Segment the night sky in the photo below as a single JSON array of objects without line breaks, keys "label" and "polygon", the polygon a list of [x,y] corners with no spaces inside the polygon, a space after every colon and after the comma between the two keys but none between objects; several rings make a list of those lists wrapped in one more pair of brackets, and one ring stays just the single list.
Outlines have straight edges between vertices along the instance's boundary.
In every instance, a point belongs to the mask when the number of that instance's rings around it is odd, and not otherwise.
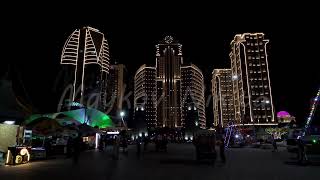
[{"label": "night sky", "polygon": [[[54,89],[54,83],[58,77],[60,69],[60,56],[65,40],[75,29],[84,26],[91,26],[98,29],[105,34],[110,46],[111,64],[115,61],[125,64],[128,70],[127,82],[133,86],[133,75],[141,64],[155,64],[155,44],[167,35],[171,35],[183,45],[184,61],[196,64],[203,72],[206,79],[206,87],[211,88],[211,73],[214,68],[230,68],[230,60],[228,55],[230,51],[229,43],[237,33],[254,32],[264,32],[266,38],[270,39],[269,48],[269,66],[273,97],[276,111],[285,110],[297,117],[298,120],[304,119],[309,111],[311,97],[315,95],[316,91],[320,84],[319,57],[319,33],[318,21],[316,11],[311,10],[303,13],[294,9],[287,10],[282,7],[275,9],[261,9],[261,11],[253,11],[252,8],[232,11],[228,9],[217,12],[218,7],[198,9],[196,13],[193,9],[186,9],[182,11],[168,8],[159,9],[150,8],[145,12],[143,8],[131,10],[123,9],[118,11],[108,12],[113,8],[109,7],[104,11],[82,14],[83,11],[78,11],[76,16],[64,11],[57,11],[47,14],[45,10],[30,14],[25,14],[5,20],[8,26],[5,30],[12,54],[8,59],[15,82],[15,92],[31,102],[41,112],[55,112],[57,99]],[[1,67],[1,74],[6,71],[6,60]],[[212,104],[207,111],[209,119],[212,113]],[[21,88],[23,83],[25,90]],[[210,89],[206,89],[209,95]],[[20,76],[21,82],[17,80]]]}]

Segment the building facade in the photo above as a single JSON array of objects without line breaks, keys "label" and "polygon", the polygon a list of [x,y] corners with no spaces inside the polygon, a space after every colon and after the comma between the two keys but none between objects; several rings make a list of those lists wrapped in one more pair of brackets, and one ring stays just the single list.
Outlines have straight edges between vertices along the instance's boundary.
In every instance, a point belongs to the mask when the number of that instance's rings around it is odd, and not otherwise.
[{"label": "building facade", "polygon": [[[204,91],[204,78],[200,69],[193,64],[189,65],[183,65],[182,49],[182,45],[170,36],[167,36],[156,45],[156,66],[154,67],[141,66],[137,71],[135,75],[134,102],[135,112],[140,112],[137,114],[145,114],[148,127],[165,128],[175,128],[179,129],[184,128],[186,119],[192,120],[201,128],[206,128],[206,126]],[[197,116],[188,116],[188,106],[196,108]],[[146,112],[142,113],[140,108],[143,108]]]},{"label": "building facade", "polygon": [[71,95],[69,99],[73,101],[79,102],[88,106],[93,105],[97,106],[100,109],[104,109],[106,105],[105,101],[106,97],[107,81],[107,77],[109,70],[109,49],[107,41],[102,33],[98,30],[91,27],[84,27],[80,29],[77,29],[70,35],[65,43],[64,47],[62,51],[61,60],[60,64],[64,66],[68,66],[70,72],[73,72],[73,75],[71,85]]},{"label": "building facade", "polygon": [[157,99],[159,103],[157,110],[157,126],[162,127],[177,128],[182,126],[180,100],[180,92],[181,70],[180,68],[183,63],[182,52],[182,45],[176,41],[170,36],[166,36],[165,39],[156,45],[156,70],[157,92]]},{"label": "building facade", "polygon": [[110,65],[109,73],[107,83],[107,107],[106,111],[108,114],[115,115],[119,115],[122,109],[123,100],[125,88],[124,78],[125,74],[125,66],[122,64],[113,64],[115,65]]},{"label": "building facade", "polygon": [[[134,103],[135,119],[144,119],[145,123],[148,128],[155,128],[157,125],[157,98],[156,75],[156,71],[155,67],[147,67],[146,65],[142,65],[136,72],[134,79]],[[140,117],[142,114],[144,117]]]},{"label": "building facade", "polygon": [[181,101],[181,116],[182,126],[184,126],[185,128],[186,118],[188,118],[188,112],[191,112],[190,107],[193,111],[197,111],[198,115],[198,119],[194,119],[194,124],[196,124],[201,128],[205,128],[206,126],[205,106],[204,91],[204,78],[202,72],[198,67],[193,64],[186,66],[181,66]]},{"label": "building facade", "polygon": [[233,92],[235,112],[235,121],[245,125],[268,125],[276,123],[275,120],[273,103],[272,98],[270,80],[268,66],[267,43],[268,45],[269,40],[265,38],[263,33],[246,33],[242,34],[237,34],[231,42],[231,53],[230,53],[232,77]]},{"label": "building facade", "polygon": [[214,124],[216,126],[221,124],[223,128],[224,127],[231,123],[239,124],[240,122],[241,121],[236,122],[235,119],[235,113],[233,96],[232,75],[231,69],[214,69],[212,75],[212,90],[213,102]]}]

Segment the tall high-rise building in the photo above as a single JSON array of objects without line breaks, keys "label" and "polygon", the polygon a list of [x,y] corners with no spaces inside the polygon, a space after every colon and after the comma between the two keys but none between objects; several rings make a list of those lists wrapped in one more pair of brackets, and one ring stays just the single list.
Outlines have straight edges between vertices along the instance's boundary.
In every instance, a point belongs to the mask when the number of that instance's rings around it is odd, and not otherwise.
[{"label": "tall high-rise building", "polygon": [[[201,70],[193,64],[189,65],[183,65],[182,49],[182,45],[175,40],[170,36],[166,36],[160,43],[156,45],[156,66],[154,67],[141,66],[137,71],[135,77],[135,90],[134,94],[135,112],[139,111],[139,115],[145,114],[148,123],[147,126],[160,128],[164,127],[173,128],[181,128],[186,126],[185,119],[196,122],[198,127],[205,128],[206,124],[204,92],[204,79]],[[144,100],[147,95],[151,102]],[[193,110],[191,114],[188,109],[192,106]],[[147,111],[144,113],[141,112],[141,108]],[[194,116],[196,112],[198,116]]]},{"label": "tall high-rise building", "polygon": [[212,73],[212,88],[213,104],[214,120],[214,124],[215,126],[219,125],[226,126],[230,123],[240,124],[239,123],[241,122],[236,122],[235,119],[235,113],[233,97],[232,75],[231,69],[214,69]]},{"label": "tall high-rise building", "polygon": [[[157,117],[157,102],[156,75],[156,68],[154,67],[147,67],[146,65],[142,65],[136,72],[134,79],[134,103],[135,119],[144,119],[146,124],[147,128],[154,128],[156,127]],[[143,115],[145,117],[138,117],[136,116],[141,116]]]},{"label": "tall high-rise building", "polygon": [[159,104],[157,110],[157,125],[161,127],[170,127],[168,128],[182,127],[181,115],[180,98],[180,89],[181,71],[180,67],[183,62],[182,53],[182,45],[176,41],[170,36],[166,36],[165,39],[156,45],[156,70],[157,92],[157,97]]},{"label": "tall high-rise building", "polygon": [[265,38],[263,33],[246,33],[242,34],[237,34],[231,42],[231,51],[230,55],[233,87],[236,122],[239,122],[244,125],[269,125],[275,123],[274,110],[272,98],[270,80],[268,66],[267,43],[268,45],[269,40]]},{"label": "tall high-rise building", "polygon": [[107,108],[106,110],[108,114],[115,115],[119,115],[120,111],[122,110],[122,106],[125,88],[124,80],[125,70],[125,66],[122,64],[113,64],[115,65],[110,65],[109,73],[107,83]]},{"label": "tall high-rise building", "polygon": [[198,118],[194,123],[201,128],[205,128],[206,126],[205,106],[204,91],[204,78],[202,72],[198,67],[193,64],[186,66],[181,66],[181,94],[180,92],[181,98],[181,117],[182,125],[184,126],[186,118],[191,107],[193,111],[197,111],[198,113]]},{"label": "tall high-rise building", "polygon": [[87,105],[93,104],[97,104],[102,110],[105,105],[106,94],[107,76],[109,69],[109,49],[107,41],[102,33],[98,30],[91,27],[84,27],[80,29],[77,29],[70,35],[65,43],[62,53],[61,58],[61,64],[70,68],[69,70],[73,72],[71,94],[70,100],[88,104]]}]

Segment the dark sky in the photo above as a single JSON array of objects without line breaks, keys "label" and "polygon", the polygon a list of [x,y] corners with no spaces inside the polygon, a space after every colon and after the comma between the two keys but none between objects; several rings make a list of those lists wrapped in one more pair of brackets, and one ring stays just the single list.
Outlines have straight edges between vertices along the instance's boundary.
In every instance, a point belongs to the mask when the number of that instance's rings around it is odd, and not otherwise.
[{"label": "dark sky", "polygon": [[[184,61],[192,62],[201,68],[204,73],[207,88],[211,87],[211,73],[214,68],[230,68],[230,60],[228,55],[230,51],[229,44],[235,34],[249,32],[264,32],[269,40],[269,64],[274,103],[277,111],[285,110],[301,119],[308,113],[310,98],[315,95],[316,91],[320,84],[319,57],[319,32],[318,13],[312,9],[303,9],[307,12],[299,11],[302,9],[275,6],[257,10],[253,7],[245,6],[232,9],[227,7],[223,8],[203,6],[180,10],[169,7],[157,8],[153,6],[146,8],[131,8],[115,10],[111,6],[102,11],[95,11],[91,13],[84,11],[71,12],[58,10],[48,12],[44,9],[25,14],[21,12],[20,16],[5,20],[9,28],[5,29],[6,40],[9,40],[11,56],[8,60],[15,70],[15,76],[20,76],[30,99],[35,106],[42,111],[49,112],[54,110],[56,106],[56,98],[53,94],[54,83],[60,70],[59,61],[64,42],[74,29],[89,25],[105,33],[110,47],[111,62],[117,61],[126,64],[129,73],[128,82],[133,84],[132,77],[139,66],[145,63],[150,64],[155,63],[155,44],[166,35],[171,35],[183,45]],[[25,96],[20,83],[16,87],[18,92]],[[5,62],[1,69],[5,69]],[[211,109],[206,113],[212,113]]]}]

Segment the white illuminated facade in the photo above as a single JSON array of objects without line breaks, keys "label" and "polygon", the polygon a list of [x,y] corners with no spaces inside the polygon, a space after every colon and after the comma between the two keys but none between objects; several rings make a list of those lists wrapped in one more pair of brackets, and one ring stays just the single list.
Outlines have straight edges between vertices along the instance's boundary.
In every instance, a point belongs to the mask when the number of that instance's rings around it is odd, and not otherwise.
[{"label": "white illuminated facade", "polygon": [[206,128],[205,104],[204,93],[204,79],[202,71],[196,66],[192,64],[188,66],[181,66],[181,118],[183,127],[185,125],[185,121],[187,117],[188,111],[190,111],[191,105],[193,109],[194,110],[198,112],[198,119],[194,120],[200,128]]},{"label": "white illuminated facade", "polygon": [[106,87],[107,75],[109,71],[109,61],[110,61],[108,44],[103,33],[96,29],[89,27],[84,27],[80,29],[77,29],[70,35],[65,43],[63,50],[62,49],[61,61],[60,63],[65,66],[69,66],[74,72],[73,80],[73,84],[72,101],[81,101],[89,98],[90,94],[95,93],[100,94],[100,97],[103,101],[106,97]]},{"label": "white illuminated facade", "polygon": [[[156,85],[156,71],[155,67],[147,67],[146,65],[142,65],[136,72],[134,79],[134,104],[135,118],[142,118],[140,117],[136,117],[137,115],[138,114],[144,118],[147,128],[155,128],[157,124],[156,125],[157,119],[157,102]],[[139,112],[141,113],[136,113]]]},{"label": "white illuminated facade", "polygon": [[216,126],[220,124],[224,127],[231,123],[235,124],[239,124],[241,122],[235,122],[235,113],[233,97],[232,75],[231,69],[214,69],[212,75],[212,89],[213,103],[214,121],[214,125]]},{"label": "white illuminated facade", "polygon": [[237,34],[231,42],[231,51],[230,55],[231,63],[233,93],[235,112],[235,122],[250,125],[267,125],[276,124],[275,120],[273,102],[272,98],[268,64],[267,45],[269,41],[265,38],[263,33],[246,33],[242,34]]}]

